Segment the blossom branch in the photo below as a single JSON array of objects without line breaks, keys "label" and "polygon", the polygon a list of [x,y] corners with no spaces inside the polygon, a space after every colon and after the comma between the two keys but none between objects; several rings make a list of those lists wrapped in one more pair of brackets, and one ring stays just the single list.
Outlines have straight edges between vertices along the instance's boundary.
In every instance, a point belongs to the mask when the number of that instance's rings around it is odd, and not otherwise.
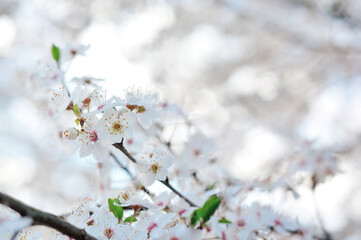
[{"label": "blossom branch", "polygon": [[134,179],[134,176],[133,175],[125,165],[121,163],[121,162],[114,154],[110,152],[110,156],[113,158],[117,165],[127,173],[131,179]]},{"label": "blossom branch", "polygon": [[85,230],[80,229],[63,220],[57,216],[50,213],[44,212],[29,206],[19,201],[4,193],[0,192],[0,203],[14,210],[24,217],[27,216],[31,217],[33,220],[33,225],[42,225],[53,228],[62,233],[74,239],[79,240],[97,240],[94,237],[86,233]]},{"label": "blossom branch", "polygon": [[196,205],[191,201],[175,189],[169,182],[169,180],[167,176],[166,180],[161,181],[160,179],[159,181],[170,189],[176,194],[188,203],[193,207],[197,207],[197,205]]},{"label": "blossom branch", "polygon": [[[118,166],[124,170],[129,176],[131,179],[135,179],[135,177],[125,165],[121,163],[121,162],[114,154],[110,152],[110,156],[114,159]],[[142,185],[140,187],[141,191],[142,190],[146,193],[152,197],[153,195],[147,188]]]},{"label": "blossom branch", "polygon": [[[197,207],[197,205],[196,205],[186,197],[178,191],[169,183],[169,179],[167,177],[165,181],[157,180],[166,186],[181,198],[187,202],[188,203],[193,207]],[[137,160],[129,153],[125,147],[124,148],[123,141],[125,139],[121,139],[123,140],[119,143],[114,143],[113,146],[115,147],[125,154],[133,163],[137,163]]]}]

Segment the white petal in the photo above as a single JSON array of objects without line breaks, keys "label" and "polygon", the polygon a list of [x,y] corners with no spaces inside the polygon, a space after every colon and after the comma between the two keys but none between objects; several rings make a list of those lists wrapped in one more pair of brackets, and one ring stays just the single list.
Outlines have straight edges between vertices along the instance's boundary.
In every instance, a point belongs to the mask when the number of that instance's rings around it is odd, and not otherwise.
[{"label": "white petal", "polygon": [[139,113],[138,116],[138,120],[142,127],[146,129],[147,129],[151,126],[152,122],[152,120],[149,116],[148,118],[148,115],[143,113]]},{"label": "white petal", "polygon": [[144,186],[147,187],[153,184],[156,179],[156,175],[153,173],[142,173],[144,174],[139,174],[139,179]]},{"label": "white petal", "polygon": [[158,170],[156,174],[157,178],[157,179],[165,181],[164,180],[166,179],[168,172],[166,168],[162,168]]}]

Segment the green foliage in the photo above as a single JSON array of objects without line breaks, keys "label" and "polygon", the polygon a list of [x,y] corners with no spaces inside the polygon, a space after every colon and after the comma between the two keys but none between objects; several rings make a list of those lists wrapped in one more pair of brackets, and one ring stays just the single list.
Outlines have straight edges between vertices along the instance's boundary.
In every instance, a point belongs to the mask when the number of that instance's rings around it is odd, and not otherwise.
[{"label": "green foliage", "polygon": [[202,220],[203,218],[203,223],[206,223],[215,212],[216,210],[219,206],[222,200],[221,198],[216,195],[212,195],[204,204],[202,208],[201,215]]},{"label": "green foliage", "polygon": [[198,222],[200,222],[201,227],[206,223],[215,212],[218,208],[222,200],[222,198],[217,196],[218,195],[212,195],[203,205],[201,208],[199,208],[192,212],[191,216],[190,217],[190,223],[193,228]]},{"label": "green foliage", "polygon": [[190,216],[190,224],[193,228],[201,219],[201,214],[200,216],[201,210],[201,208],[197,208],[199,209],[194,210]]},{"label": "green foliage", "polygon": [[51,50],[53,58],[56,62],[59,66],[60,54],[60,50],[56,45],[52,44],[52,46]]},{"label": "green foliage", "polygon": [[227,224],[233,223],[232,222],[224,218],[221,219],[217,222]]},{"label": "green foliage", "polygon": [[130,223],[131,219],[132,220],[132,222],[137,222],[137,220],[134,216],[133,221],[132,218],[132,216],[128,216],[130,217],[125,218],[124,223]]},{"label": "green foliage", "polygon": [[[116,218],[118,219],[118,222],[119,224],[122,219],[123,215],[124,212],[123,207],[119,206],[118,205],[122,205],[121,204],[118,197],[113,199],[109,198],[108,201],[108,203],[109,211],[113,213]],[[118,204],[116,206],[114,203]]]}]

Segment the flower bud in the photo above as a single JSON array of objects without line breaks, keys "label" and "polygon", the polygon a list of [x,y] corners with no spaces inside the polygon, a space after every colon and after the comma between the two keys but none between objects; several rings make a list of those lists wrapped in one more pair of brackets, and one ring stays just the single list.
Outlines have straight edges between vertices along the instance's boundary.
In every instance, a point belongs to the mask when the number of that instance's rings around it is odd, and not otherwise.
[{"label": "flower bud", "polygon": [[63,137],[70,140],[75,140],[77,138],[78,134],[78,130],[76,128],[72,127],[73,128],[70,128],[64,131],[63,133]]}]

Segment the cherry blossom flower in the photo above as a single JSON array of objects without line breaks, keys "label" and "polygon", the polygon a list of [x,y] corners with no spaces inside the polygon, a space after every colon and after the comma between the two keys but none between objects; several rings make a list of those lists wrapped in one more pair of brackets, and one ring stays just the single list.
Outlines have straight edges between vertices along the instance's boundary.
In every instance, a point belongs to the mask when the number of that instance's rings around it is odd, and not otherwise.
[{"label": "cherry blossom flower", "polygon": [[189,207],[191,206],[185,201],[177,196],[171,203],[169,207],[171,210],[173,212],[177,214],[179,218],[188,218],[192,212],[197,208],[193,207]]},{"label": "cherry blossom flower", "polygon": [[120,192],[119,197],[120,203],[121,201],[121,206],[129,206],[134,205],[143,206],[149,208],[154,208],[154,203],[152,203],[149,199],[145,198],[145,194],[143,191],[139,190],[137,190],[133,187],[128,187],[126,188]]},{"label": "cherry blossom flower", "polygon": [[54,116],[57,116],[66,110],[70,103],[72,99],[69,95],[64,86],[62,85],[59,86],[51,90],[51,102],[54,107],[55,108],[53,112],[57,114]]},{"label": "cherry blossom flower", "polygon": [[162,235],[162,236],[153,239],[156,240],[186,240],[190,239],[195,240],[200,240],[202,237],[202,231],[200,230],[189,228],[187,228],[185,224],[180,223],[175,226],[169,229],[170,230],[166,229]]},{"label": "cherry blossom flower", "polygon": [[300,151],[295,154],[295,162],[292,168],[293,173],[302,172],[309,173],[315,182],[316,183],[322,182],[329,176],[333,175],[339,171],[335,155],[331,153],[313,149],[311,143],[307,143],[302,146]]},{"label": "cherry blossom flower", "polygon": [[31,225],[33,221],[31,218],[27,217],[22,217],[24,218],[19,218],[15,220],[4,220],[0,221],[0,238],[3,239],[11,239],[12,236],[20,230],[27,227],[31,226]]},{"label": "cherry blossom flower", "polygon": [[89,77],[91,76],[85,76],[83,77],[75,77],[70,81],[78,84],[85,85],[95,87],[97,87],[99,82],[105,81],[104,80],[104,79]]},{"label": "cherry blossom flower", "polygon": [[168,207],[170,203],[170,202],[174,196],[174,194],[169,192],[163,192],[153,198],[153,201],[156,206],[160,209],[163,209]]},{"label": "cherry blossom flower", "polygon": [[89,199],[85,199],[80,205],[80,206],[73,210],[69,216],[67,216],[66,220],[79,228],[84,228],[87,226],[87,222],[90,220],[91,216],[91,214],[90,213],[94,211],[97,207],[96,207],[94,202],[93,202]]},{"label": "cherry blossom flower", "polygon": [[158,148],[153,151],[148,153],[142,153],[136,155],[137,162],[135,167],[137,171],[139,179],[144,186],[149,186],[153,184],[155,180],[165,180],[167,176],[168,172],[168,168],[172,165],[174,161],[174,157],[159,148]]},{"label": "cherry blossom flower", "polygon": [[[39,240],[41,239],[43,234],[41,230],[34,228],[36,227],[29,227],[31,228],[26,228],[19,231],[18,235],[16,237],[17,240]],[[52,235],[54,236],[54,232]]]},{"label": "cherry blossom flower", "polygon": [[158,119],[160,116],[159,110],[158,95],[156,94],[144,94],[139,91],[130,90],[132,91],[126,91],[126,107],[131,111],[135,112],[137,116],[137,118],[140,124],[143,128],[147,129],[150,127],[154,120]]},{"label": "cherry blossom flower", "polygon": [[102,117],[98,122],[95,127],[99,138],[102,143],[106,146],[110,145],[114,143],[121,142],[123,138],[127,138],[132,136],[132,131],[129,125],[129,117],[128,113],[120,113],[113,109],[109,109],[105,111]]},{"label": "cherry blossom flower", "polygon": [[53,65],[50,65],[43,67],[37,72],[31,75],[30,79],[35,83],[36,83],[36,87],[43,87],[47,89],[51,88],[54,85],[58,84],[58,83],[63,81],[64,77],[64,72],[60,69],[57,67]]},{"label": "cherry blossom flower", "polygon": [[71,128],[69,128],[63,132],[63,137],[70,140],[74,140],[78,137],[79,133],[77,129],[73,127]]},{"label": "cherry blossom flower", "polygon": [[185,164],[184,167],[183,171],[190,171],[194,169],[196,167],[205,167],[208,162],[209,164],[209,160],[212,156],[213,151],[214,152],[215,145],[214,141],[206,137],[203,133],[199,132],[198,132],[191,136],[191,137],[188,143],[187,143],[180,156],[181,161],[185,161],[189,164]]},{"label": "cherry blossom flower", "polygon": [[77,56],[85,56],[85,52],[90,48],[90,45],[74,44],[68,44],[63,48],[61,49],[60,54],[61,61],[64,62],[74,59]]},{"label": "cherry blossom flower", "polygon": [[175,220],[176,215],[173,213],[169,213],[165,214],[161,212],[158,211],[154,213],[151,213],[148,211],[144,212],[141,212],[139,218],[140,220],[138,221],[136,226],[138,230],[142,230],[146,231],[151,239],[155,239],[163,235],[164,230],[167,225]]},{"label": "cherry blossom flower", "polygon": [[79,131],[79,135],[77,139],[78,144],[79,142],[80,148],[80,157],[85,157],[91,154],[93,154],[94,157],[99,160],[107,160],[109,157],[109,150],[103,146],[100,142],[97,130],[96,131],[95,126],[99,120],[95,117],[89,116],[86,120],[81,131]]}]

